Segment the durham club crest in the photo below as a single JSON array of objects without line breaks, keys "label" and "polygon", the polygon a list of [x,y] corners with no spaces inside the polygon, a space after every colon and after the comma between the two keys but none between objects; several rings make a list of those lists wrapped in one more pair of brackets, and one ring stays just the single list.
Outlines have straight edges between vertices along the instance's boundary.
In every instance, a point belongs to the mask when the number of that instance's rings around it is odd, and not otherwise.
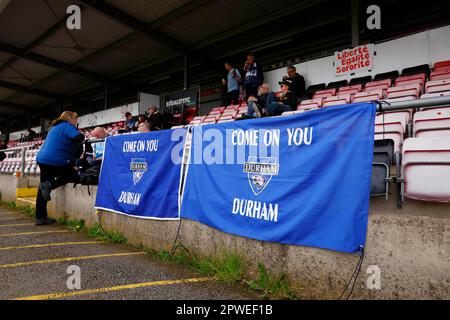
[{"label": "durham club crest", "polygon": [[248,161],[244,165],[244,172],[248,173],[248,179],[253,193],[257,196],[265,189],[274,175],[278,175],[279,170],[279,166],[277,158],[271,157],[263,157],[249,156]]},{"label": "durham club crest", "polygon": [[133,181],[135,186],[141,179],[146,171],[147,171],[148,167],[146,160],[147,159],[141,158],[133,158],[130,163],[130,169],[133,173]]}]

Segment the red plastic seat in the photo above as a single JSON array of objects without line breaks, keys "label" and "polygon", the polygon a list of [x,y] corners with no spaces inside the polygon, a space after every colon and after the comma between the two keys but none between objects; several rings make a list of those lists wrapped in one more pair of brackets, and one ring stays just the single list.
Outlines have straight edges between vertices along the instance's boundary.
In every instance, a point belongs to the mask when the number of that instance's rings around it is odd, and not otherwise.
[{"label": "red plastic seat", "polygon": [[324,98],[325,98],[337,95],[336,94],[336,88],[331,88],[333,89],[322,90],[316,91],[313,97],[313,99]]},{"label": "red plastic seat", "polygon": [[377,101],[383,99],[384,95],[382,89],[379,89],[370,91],[365,92],[361,92],[356,94],[352,97],[352,103],[364,102]]},{"label": "red plastic seat", "polygon": [[426,87],[426,93],[433,93],[450,91],[450,79],[446,79],[448,80],[439,80],[431,81],[427,82]]},{"label": "red plastic seat", "polygon": [[317,99],[304,100],[298,105],[297,110],[309,110],[314,109],[321,108],[323,103],[323,98],[315,98]]},{"label": "red plastic seat", "polygon": [[339,88],[337,95],[343,95],[348,94],[352,95],[361,92],[362,88],[362,84],[355,84],[357,85],[348,86]]},{"label": "red plastic seat", "polygon": [[444,61],[440,61],[435,63],[433,67],[434,71],[440,70],[445,68],[449,68],[450,66],[450,60],[446,60]]},{"label": "red plastic seat", "polygon": [[350,103],[351,97],[348,93],[347,95],[334,96],[326,98],[323,103],[323,106],[321,107],[327,107],[337,105],[341,105]]},{"label": "red plastic seat", "polygon": [[418,98],[421,92],[421,89],[420,84],[409,84],[411,85],[400,86],[388,88],[386,96],[388,99],[392,99],[406,97],[412,96]]},{"label": "red plastic seat", "polygon": [[392,84],[392,80],[390,79],[385,79],[383,80],[375,81],[367,83],[365,86],[364,90],[365,92],[370,91],[382,89],[380,90],[387,90]]},{"label": "red plastic seat", "polygon": [[444,69],[432,72],[430,76],[430,79],[431,81],[440,80],[450,79],[450,66],[449,69]]},{"label": "red plastic seat", "polygon": [[402,86],[413,84],[419,84],[420,86],[420,91],[422,91],[426,80],[426,74],[424,73],[422,74],[417,74],[408,76],[404,76],[400,77],[395,80],[395,87]]}]

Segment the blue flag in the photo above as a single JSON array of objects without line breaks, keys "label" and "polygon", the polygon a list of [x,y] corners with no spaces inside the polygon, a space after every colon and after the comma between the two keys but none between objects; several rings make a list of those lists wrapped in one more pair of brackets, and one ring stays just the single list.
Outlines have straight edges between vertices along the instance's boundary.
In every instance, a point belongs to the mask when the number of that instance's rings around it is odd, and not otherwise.
[{"label": "blue flag", "polygon": [[173,130],[108,137],[106,141],[105,150],[101,171],[96,201],[96,208],[143,218],[169,220],[179,219],[179,194],[181,179],[181,162],[186,132],[186,129],[178,129],[175,135]]},{"label": "blue flag", "polygon": [[193,127],[193,134],[190,161],[184,188],[181,217],[197,221],[228,233],[260,240],[295,245],[309,246],[345,252],[356,252],[365,244],[369,205],[374,137],[375,104],[370,103],[357,104],[325,108],[287,117],[267,118]]}]

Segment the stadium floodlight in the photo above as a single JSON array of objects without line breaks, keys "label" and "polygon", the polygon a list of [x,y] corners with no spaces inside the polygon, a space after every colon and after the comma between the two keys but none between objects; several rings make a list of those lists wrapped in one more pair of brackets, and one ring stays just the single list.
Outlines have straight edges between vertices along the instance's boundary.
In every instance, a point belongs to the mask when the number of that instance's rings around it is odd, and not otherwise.
[{"label": "stadium floodlight", "polygon": [[5,9],[10,2],[10,0],[0,0],[0,13]]}]

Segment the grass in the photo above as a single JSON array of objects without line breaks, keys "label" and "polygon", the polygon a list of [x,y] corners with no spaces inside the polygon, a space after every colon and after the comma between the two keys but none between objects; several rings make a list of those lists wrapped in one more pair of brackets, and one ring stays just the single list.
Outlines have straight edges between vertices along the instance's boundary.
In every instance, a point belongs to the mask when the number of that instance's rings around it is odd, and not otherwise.
[{"label": "grass", "polygon": [[115,232],[107,232],[103,230],[101,226],[97,223],[92,228],[88,229],[88,233],[89,237],[99,240],[105,241],[114,244],[119,244],[124,245],[128,242],[126,238],[123,234]]},{"label": "grass", "polygon": [[[246,284],[250,288],[258,292],[263,299],[298,299],[299,297],[291,286],[285,273],[277,274],[269,273],[266,268],[262,263],[258,263],[258,273],[259,275],[257,280],[249,280],[245,279],[245,272],[248,268],[248,264],[241,255],[234,251],[221,250],[217,256],[201,257],[194,256],[183,246],[178,246],[185,249],[179,253],[173,254],[166,250],[156,251],[141,244],[133,246],[133,247],[154,257],[162,261],[171,262],[191,268],[201,275],[208,276],[215,276],[218,280],[230,283],[236,282]],[[89,237],[114,244],[128,245],[128,241],[123,234],[115,232],[107,232],[97,223],[92,228],[88,228],[84,220],[69,220],[65,213],[63,218],[58,219],[58,223],[66,226],[71,230],[77,232],[86,232]],[[0,202],[0,205],[6,206],[12,209],[17,209],[29,216],[35,216],[35,210],[28,207],[22,207],[18,208],[14,202]]]},{"label": "grass", "polygon": [[294,289],[292,288],[287,279],[287,275],[284,273],[279,274],[281,275],[276,275],[268,273],[265,267],[261,262],[258,265],[259,278],[255,281],[255,280],[246,281],[250,288],[260,292],[262,294],[263,298],[279,300],[282,299],[290,299],[288,300],[299,299]]}]

